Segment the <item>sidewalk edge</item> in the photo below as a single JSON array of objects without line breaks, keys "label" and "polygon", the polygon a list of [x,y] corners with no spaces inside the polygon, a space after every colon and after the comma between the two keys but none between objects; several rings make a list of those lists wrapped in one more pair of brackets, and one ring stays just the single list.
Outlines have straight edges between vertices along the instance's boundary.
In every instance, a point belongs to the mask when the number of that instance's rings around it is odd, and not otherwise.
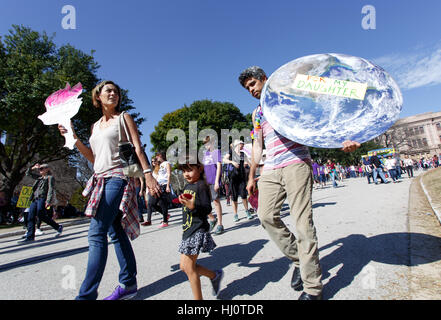
[{"label": "sidewalk edge", "polygon": [[435,207],[431,198],[423,182],[423,179],[420,179],[420,184],[422,188],[422,189],[425,194],[432,209],[437,217],[439,223],[441,224],[441,208],[439,208]]}]

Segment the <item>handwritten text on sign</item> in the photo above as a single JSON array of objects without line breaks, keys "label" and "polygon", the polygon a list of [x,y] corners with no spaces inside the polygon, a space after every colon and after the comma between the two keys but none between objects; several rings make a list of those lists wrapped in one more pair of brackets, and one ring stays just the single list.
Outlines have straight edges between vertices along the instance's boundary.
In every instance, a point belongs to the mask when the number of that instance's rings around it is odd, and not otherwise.
[{"label": "handwritten text on sign", "polygon": [[32,187],[27,186],[23,186],[20,194],[17,203],[16,207],[21,208],[28,208],[30,207],[30,203],[29,199],[32,193]]},{"label": "handwritten text on sign", "polygon": [[313,93],[324,94],[360,100],[364,100],[367,88],[367,83],[358,83],[349,81],[339,80],[323,77],[314,76],[308,75],[298,74],[295,79],[294,85],[294,89],[305,91]]}]

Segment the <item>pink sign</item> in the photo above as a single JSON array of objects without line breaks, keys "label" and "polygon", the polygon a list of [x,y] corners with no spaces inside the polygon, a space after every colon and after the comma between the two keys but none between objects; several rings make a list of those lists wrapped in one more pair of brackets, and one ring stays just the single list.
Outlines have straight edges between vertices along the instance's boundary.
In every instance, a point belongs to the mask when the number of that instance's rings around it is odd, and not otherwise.
[{"label": "pink sign", "polygon": [[71,88],[68,83],[65,88],[55,92],[48,97],[45,102],[47,112],[37,117],[46,125],[62,124],[66,128],[68,132],[64,135],[66,142],[64,146],[72,150],[76,142],[74,138],[70,119],[74,117],[77,114],[82,103],[82,98],[78,98],[83,91],[81,82]]}]

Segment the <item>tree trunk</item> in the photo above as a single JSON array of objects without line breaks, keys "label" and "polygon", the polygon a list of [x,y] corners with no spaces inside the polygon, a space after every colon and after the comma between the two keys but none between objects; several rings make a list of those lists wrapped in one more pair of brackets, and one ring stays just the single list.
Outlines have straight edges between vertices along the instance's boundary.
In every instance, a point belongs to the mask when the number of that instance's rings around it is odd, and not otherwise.
[{"label": "tree trunk", "polygon": [[4,191],[6,195],[8,200],[12,198],[15,189],[23,178],[25,174],[25,172],[13,171],[6,171],[6,177],[2,174],[0,174],[0,191]]}]

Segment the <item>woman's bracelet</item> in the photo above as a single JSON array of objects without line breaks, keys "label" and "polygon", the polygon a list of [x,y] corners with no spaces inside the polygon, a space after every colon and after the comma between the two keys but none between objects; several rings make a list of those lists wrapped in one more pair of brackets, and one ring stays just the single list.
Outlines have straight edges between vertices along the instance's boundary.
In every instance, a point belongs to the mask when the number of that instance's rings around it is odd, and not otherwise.
[{"label": "woman's bracelet", "polygon": [[145,169],[147,170],[143,170],[143,174],[151,173],[153,171],[150,169]]}]

